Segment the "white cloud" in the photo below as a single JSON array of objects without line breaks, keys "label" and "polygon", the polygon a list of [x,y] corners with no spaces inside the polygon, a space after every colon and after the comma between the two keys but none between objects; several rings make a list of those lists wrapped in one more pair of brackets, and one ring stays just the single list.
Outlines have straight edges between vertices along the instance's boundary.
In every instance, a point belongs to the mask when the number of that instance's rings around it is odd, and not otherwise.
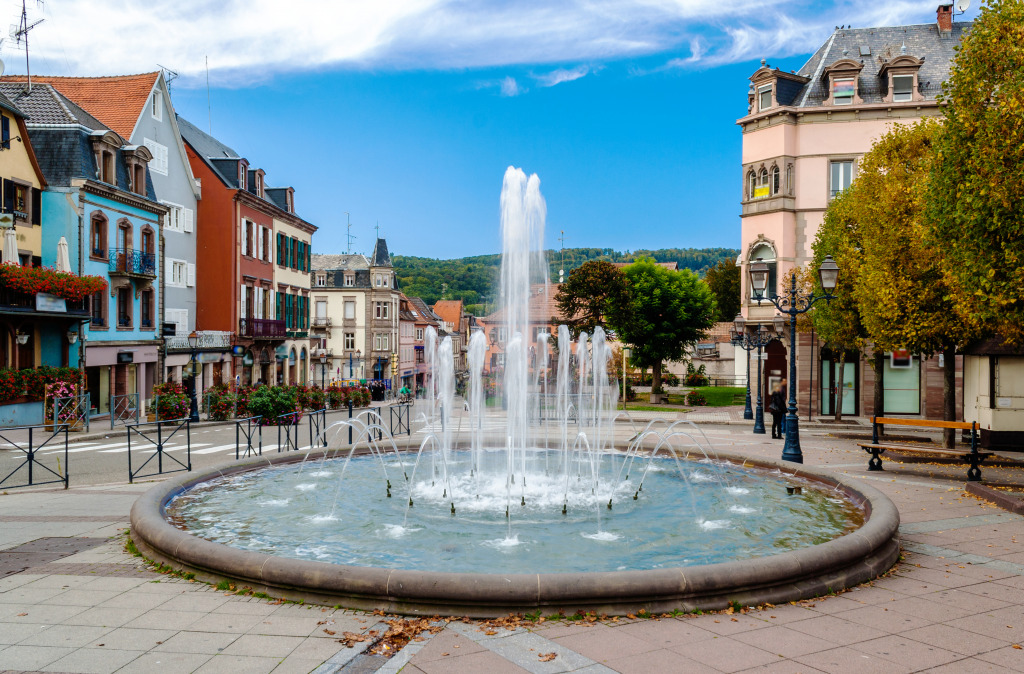
[{"label": "white cloud", "polygon": [[524,91],[519,86],[516,80],[512,76],[508,76],[503,79],[499,83],[501,94],[507,97],[513,97],[518,95]]},{"label": "white cloud", "polygon": [[583,65],[568,69],[560,68],[548,73],[540,75],[533,75],[541,87],[551,87],[561,83],[574,81],[583,77],[591,72],[590,66]]},{"label": "white cloud", "polygon": [[[205,82],[205,63],[208,56],[212,82],[223,85],[249,85],[282,73],[330,68],[437,69],[594,62],[690,49],[691,56],[673,60],[672,67],[704,67],[733,61],[806,52],[818,45],[836,24],[855,22],[861,26],[928,20],[931,10],[912,0],[899,0],[867,6],[854,0],[833,0],[832,4],[795,0],[521,0],[512,4],[482,0],[336,0],[297,0],[291,3],[269,0],[50,0],[33,11],[46,20],[31,33],[36,69],[47,74],[90,75],[148,71],[161,64],[180,73],[179,86],[197,86]],[[541,86],[551,86],[593,73],[593,67],[560,68],[537,78]],[[2,50],[12,72],[18,72],[20,60],[9,39]],[[19,8],[10,0],[0,5],[10,23],[16,22]]]}]

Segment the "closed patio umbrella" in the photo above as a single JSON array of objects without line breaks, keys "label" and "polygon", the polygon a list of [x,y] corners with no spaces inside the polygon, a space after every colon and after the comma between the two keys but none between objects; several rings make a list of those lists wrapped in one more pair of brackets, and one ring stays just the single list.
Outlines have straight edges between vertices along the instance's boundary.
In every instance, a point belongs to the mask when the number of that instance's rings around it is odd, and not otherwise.
[{"label": "closed patio umbrella", "polygon": [[18,248],[15,230],[11,227],[4,230],[3,249],[3,263],[8,263],[19,264]]},{"label": "closed patio umbrella", "polygon": [[70,262],[68,242],[64,236],[62,236],[57,245],[56,271],[69,273],[72,271]]}]

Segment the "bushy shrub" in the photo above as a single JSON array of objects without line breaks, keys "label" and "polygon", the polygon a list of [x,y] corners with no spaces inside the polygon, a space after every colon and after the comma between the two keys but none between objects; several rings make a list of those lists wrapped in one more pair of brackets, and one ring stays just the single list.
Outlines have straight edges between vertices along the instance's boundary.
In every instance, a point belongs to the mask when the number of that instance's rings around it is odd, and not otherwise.
[{"label": "bushy shrub", "polygon": [[189,416],[190,410],[190,400],[182,384],[175,382],[167,382],[153,386],[153,390],[156,401],[156,420],[161,421],[182,419]]},{"label": "bushy shrub", "polygon": [[351,400],[353,407],[365,407],[369,405],[371,396],[368,387],[356,387],[346,386],[338,382],[330,384],[327,391],[327,403],[331,409],[341,409],[347,407]]},{"label": "bushy shrub", "polygon": [[207,390],[207,414],[209,420],[222,421],[229,419],[235,414],[236,394],[226,385],[222,384]]},{"label": "bushy shrub", "polygon": [[260,386],[250,392],[247,405],[249,416],[261,416],[260,425],[277,425],[297,423],[301,417],[301,413],[287,418],[278,418],[284,415],[301,411],[298,405],[298,392],[296,387],[286,386]]},{"label": "bushy shrub", "polygon": [[694,369],[692,362],[687,364],[687,373],[685,381],[687,386],[707,386],[711,383],[706,373],[706,369],[704,364],[701,364],[698,369]]},{"label": "bushy shrub", "polygon": [[24,389],[24,385],[20,371],[11,369],[2,369],[0,372],[0,403],[6,402],[21,395]]},{"label": "bushy shrub", "polygon": [[694,406],[705,406],[708,404],[705,396],[698,391],[691,391],[687,393],[686,400],[687,405]]},{"label": "bushy shrub", "polygon": [[79,379],[79,370],[68,367],[61,367],[41,366],[37,368],[21,370],[21,374],[26,396],[33,400],[40,400],[44,398],[47,385],[59,382],[65,382],[77,386]]}]

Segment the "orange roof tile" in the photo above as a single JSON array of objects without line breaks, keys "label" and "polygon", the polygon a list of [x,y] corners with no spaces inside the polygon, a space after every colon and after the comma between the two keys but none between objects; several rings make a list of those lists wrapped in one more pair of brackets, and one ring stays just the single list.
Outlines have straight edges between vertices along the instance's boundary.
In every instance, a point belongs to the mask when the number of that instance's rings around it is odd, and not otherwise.
[{"label": "orange roof tile", "polygon": [[432,310],[444,321],[452,324],[459,328],[459,323],[462,313],[462,300],[439,300],[433,305]]},{"label": "orange roof tile", "polygon": [[[133,75],[94,77],[33,76],[33,82],[50,84],[57,90],[125,139],[129,139],[144,108],[148,103],[150,94],[160,72],[152,72]],[[25,82],[23,75],[4,76],[1,81],[14,82]]]}]

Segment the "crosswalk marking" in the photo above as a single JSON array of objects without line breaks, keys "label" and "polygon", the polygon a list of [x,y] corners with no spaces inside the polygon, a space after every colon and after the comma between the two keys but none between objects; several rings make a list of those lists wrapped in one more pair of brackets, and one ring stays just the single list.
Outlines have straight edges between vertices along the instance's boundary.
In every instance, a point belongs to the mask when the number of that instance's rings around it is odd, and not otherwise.
[{"label": "crosswalk marking", "polygon": [[[234,452],[236,446],[235,442],[230,444],[227,444],[215,446],[197,450],[193,449],[191,453],[193,454],[200,455],[210,454],[220,452],[229,451]],[[193,448],[199,445],[193,444]]]}]

